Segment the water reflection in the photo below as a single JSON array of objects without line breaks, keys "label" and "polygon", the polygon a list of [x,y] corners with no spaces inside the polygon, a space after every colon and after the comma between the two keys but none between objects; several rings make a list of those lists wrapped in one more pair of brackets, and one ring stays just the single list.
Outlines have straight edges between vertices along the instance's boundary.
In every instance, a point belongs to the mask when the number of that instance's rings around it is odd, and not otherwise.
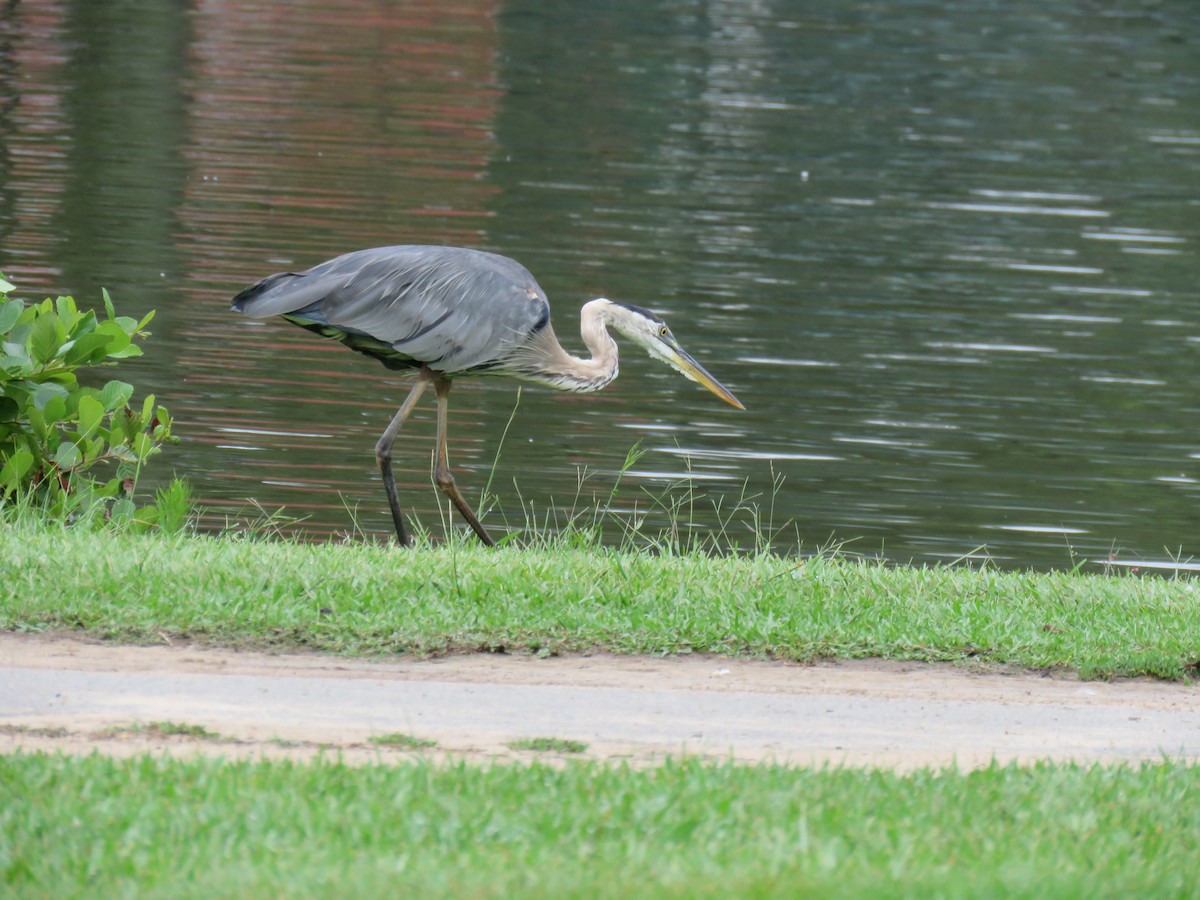
[{"label": "water reflection", "polygon": [[[489,0],[267,4],[44,1],[0,8],[0,267],[31,293],[65,291],[93,299],[102,283],[133,311],[160,309],[152,353],[129,376],[169,401],[185,441],[166,464],[191,478],[215,526],[239,515],[248,497],[303,517],[312,535],[390,531],[370,450],[407,386],[367,361],[287,325],[250,325],[227,312],[228,296],[260,276],[360,247],[403,242],[452,243],[504,251],[526,263],[552,296],[560,338],[573,348],[577,306],[600,295],[650,306],[666,315],[685,346],[748,404],[747,414],[715,408],[712,397],[626,352],[619,381],[599,396],[571,397],[482,381],[454,391],[451,456],[469,497],[490,481],[498,520],[523,522],[526,506],[568,514],[581,492],[606,497],[636,440],[646,449],[612,507],[618,515],[659,514],[644,498],[688,483],[705,497],[688,511],[696,530],[720,527],[714,507],[757,495],[809,550],[832,539],[901,560],[990,558],[1011,565],[1194,555],[1200,458],[1193,425],[1200,363],[1200,317],[1194,299],[1200,165],[1200,67],[1187,0],[1116,12],[1062,3],[816,3],[714,0],[624,6]],[[433,408],[419,410],[396,444],[406,500],[430,526],[441,520],[428,478]]]}]

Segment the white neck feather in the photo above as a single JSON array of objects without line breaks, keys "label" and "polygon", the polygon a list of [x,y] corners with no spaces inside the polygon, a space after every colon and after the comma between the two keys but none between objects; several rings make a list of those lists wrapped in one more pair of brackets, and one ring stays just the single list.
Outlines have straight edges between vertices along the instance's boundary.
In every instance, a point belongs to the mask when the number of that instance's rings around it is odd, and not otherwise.
[{"label": "white neck feather", "polygon": [[591,359],[583,359],[567,353],[558,342],[550,324],[531,336],[528,343],[518,351],[504,368],[511,374],[560,389],[578,392],[590,392],[600,390],[609,384],[618,374],[618,346],[607,330],[615,306],[608,299],[600,298],[586,303],[582,308],[580,318],[581,337],[591,355]]}]

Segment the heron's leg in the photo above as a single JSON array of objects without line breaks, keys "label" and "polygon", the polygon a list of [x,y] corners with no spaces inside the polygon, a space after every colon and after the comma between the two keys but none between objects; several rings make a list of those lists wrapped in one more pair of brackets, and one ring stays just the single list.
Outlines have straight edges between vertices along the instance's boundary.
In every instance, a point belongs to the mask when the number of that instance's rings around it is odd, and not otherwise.
[{"label": "heron's leg", "polygon": [[459,491],[449,468],[447,442],[448,396],[452,381],[444,376],[438,376],[434,383],[437,400],[437,420],[434,480],[438,486],[452,502],[483,543],[488,546],[495,546],[495,542],[482,525]]},{"label": "heron's leg", "polygon": [[411,413],[417,402],[430,382],[435,377],[429,369],[421,369],[415,384],[377,443],[375,450],[376,459],[381,472],[399,543],[407,547],[410,543],[399,504],[392,469],[392,446],[400,429]]}]

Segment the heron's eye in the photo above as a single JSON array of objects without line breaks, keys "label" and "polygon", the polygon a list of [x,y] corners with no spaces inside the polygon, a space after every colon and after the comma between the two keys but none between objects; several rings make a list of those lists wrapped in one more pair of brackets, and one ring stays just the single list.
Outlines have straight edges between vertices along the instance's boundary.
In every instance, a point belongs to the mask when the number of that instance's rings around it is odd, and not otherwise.
[{"label": "heron's eye", "polygon": [[660,327],[659,334],[660,337],[665,337],[669,334],[669,330],[667,326],[664,325]]}]

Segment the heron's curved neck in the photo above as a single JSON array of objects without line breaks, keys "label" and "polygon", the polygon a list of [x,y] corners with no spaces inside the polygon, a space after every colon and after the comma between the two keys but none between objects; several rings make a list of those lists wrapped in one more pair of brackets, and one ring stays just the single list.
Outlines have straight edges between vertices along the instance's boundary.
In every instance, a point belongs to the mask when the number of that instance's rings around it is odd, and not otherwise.
[{"label": "heron's curved neck", "polygon": [[560,389],[581,392],[597,391],[608,385],[618,375],[618,347],[607,329],[613,304],[604,298],[588,302],[581,310],[580,323],[581,336],[591,356],[590,360],[576,357],[562,349],[549,325],[534,338],[539,346],[529,348],[532,365],[520,367],[524,370],[518,374]]},{"label": "heron's curved neck", "polygon": [[608,331],[608,312],[612,305],[607,299],[598,299],[589,302],[582,307],[580,321],[581,336],[592,358],[585,360],[572,357],[573,368],[581,376],[595,383],[596,387],[586,389],[595,390],[602,388],[616,378],[619,369],[617,344]]}]

